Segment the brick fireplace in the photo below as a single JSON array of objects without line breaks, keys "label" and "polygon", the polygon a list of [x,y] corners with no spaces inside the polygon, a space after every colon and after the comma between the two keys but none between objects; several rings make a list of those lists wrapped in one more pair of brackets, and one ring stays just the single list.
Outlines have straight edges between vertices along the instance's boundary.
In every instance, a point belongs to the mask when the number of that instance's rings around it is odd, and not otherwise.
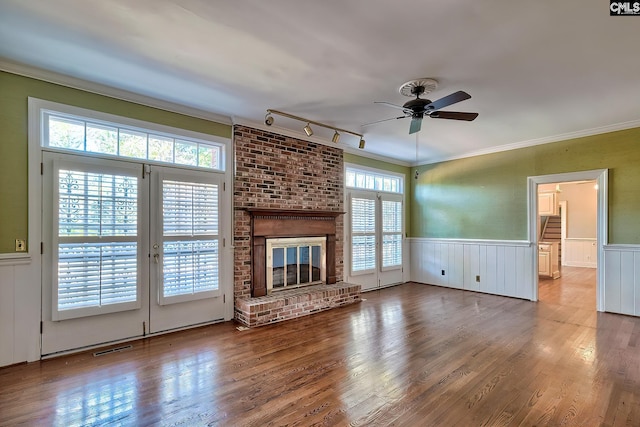
[{"label": "brick fireplace", "polygon": [[[343,276],[343,247],[344,175],[342,150],[336,147],[323,145],[244,126],[234,126],[234,150],[236,167],[234,186],[234,242],[235,250],[234,273],[235,320],[248,326],[267,324],[358,301],[360,297],[360,287],[341,283]],[[256,269],[264,268],[264,251],[261,245],[268,236],[292,236],[292,234],[327,235],[327,246],[332,245],[331,256],[327,247],[327,283],[298,289],[278,291],[278,297],[266,296],[266,289],[256,276]],[[284,223],[270,222],[275,212]],[[259,224],[258,236],[252,235],[257,217]],[[297,227],[301,233],[291,233]],[[259,273],[258,277],[266,277],[265,273]]]}]

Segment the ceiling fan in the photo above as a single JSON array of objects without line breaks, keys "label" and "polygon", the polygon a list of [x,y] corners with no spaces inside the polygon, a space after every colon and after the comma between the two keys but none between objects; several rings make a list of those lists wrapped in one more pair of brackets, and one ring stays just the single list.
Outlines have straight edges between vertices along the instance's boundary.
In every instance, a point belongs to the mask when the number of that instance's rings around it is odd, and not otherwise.
[{"label": "ceiling fan", "polygon": [[423,117],[469,121],[473,121],[478,115],[477,113],[446,111],[441,111],[441,109],[464,100],[472,98],[469,94],[463,91],[458,91],[432,102],[431,100],[420,98],[420,96],[432,92],[437,86],[437,81],[433,79],[424,78],[410,81],[402,85],[399,89],[400,93],[406,96],[416,97],[401,106],[387,102],[375,102],[375,103],[389,106],[403,111],[404,115],[365,124],[365,126],[390,120],[401,119],[409,117],[412,118],[409,131],[409,135],[420,131]]}]

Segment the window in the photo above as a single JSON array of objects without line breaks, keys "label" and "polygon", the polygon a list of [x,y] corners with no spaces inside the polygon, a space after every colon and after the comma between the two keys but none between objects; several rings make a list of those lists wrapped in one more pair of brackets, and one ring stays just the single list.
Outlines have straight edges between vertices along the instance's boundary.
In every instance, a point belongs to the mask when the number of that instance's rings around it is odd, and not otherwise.
[{"label": "window", "polygon": [[387,200],[382,199],[382,267],[402,266],[402,205],[401,201]]},{"label": "window", "polygon": [[363,291],[399,283],[404,280],[403,260],[404,256],[404,175],[355,165],[345,165],[345,190],[348,213],[345,219],[346,232],[345,247],[345,257],[348,263],[346,279],[363,284]]},{"label": "window", "polygon": [[224,145],[197,139],[188,139],[180,136],[134,127],[126,127],[120,124],[58,112],[42,110],[43,134],[43,146],[56,149],[76,151],[123,158],[138,159],[163,163],[168,163],[213,170],[224,170]]},{"label": "window", "polygon": [[139,228],[140,196],[137,169],[98,167],[80,162],[60,162],[54,162],[54,204],[53,211],[54,245],[54,320],[128,309],[140,307],[138,261],[140,256],[139,239]]},{"label": "window", "polygon": [[49,268],[43,281],[49,283],[51,317],[54,321],[126,311],[143,308],[143,296],[149,294],[157,306],[221,296],[221,235],[222,190],[225,177],[225,143],[219,138],[188,131],[39,100],[30,100],[30,111],[37,120],[39,140],[44,170],[43,189],[45,233],[51,233],[51,240],[46,239]]},{"label": "window", "polygon": [[347,167],[345,175],[345,185],[350,188],[387,192],[396,193],[403,193],[403,182],[402,178],[398,176],[380,173],[372,171]]},{"label": "window", "polygon": [[351,217],[351,269],[353,273],[360,273],[376,269],[376,198],[368,198],[352,197],[350,213]]},{"label": "window", "polygon": [[219,289],[219,187],[216,183],[204,182],[194,182],[192,177],[186,177],[187,180],[163,175],[161,179],[162,185],[162,228],[163,242],[162,247],[163,285],[161,289],[160,303],[180,302],[209,294],[215,295]]}]

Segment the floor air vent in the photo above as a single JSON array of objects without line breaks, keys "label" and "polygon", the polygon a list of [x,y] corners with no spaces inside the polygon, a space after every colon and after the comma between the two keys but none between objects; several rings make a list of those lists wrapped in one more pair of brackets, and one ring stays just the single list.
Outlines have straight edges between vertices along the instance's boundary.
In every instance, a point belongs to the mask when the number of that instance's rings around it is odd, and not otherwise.
[{"label": "floor air vent", "polygon": [[124,346],[107,349],[102,351],[94,352],[93,355],[95,357],[101,356],[118,352],[120,352],[132,349],[134,347],[131,345],[126,345]]}]

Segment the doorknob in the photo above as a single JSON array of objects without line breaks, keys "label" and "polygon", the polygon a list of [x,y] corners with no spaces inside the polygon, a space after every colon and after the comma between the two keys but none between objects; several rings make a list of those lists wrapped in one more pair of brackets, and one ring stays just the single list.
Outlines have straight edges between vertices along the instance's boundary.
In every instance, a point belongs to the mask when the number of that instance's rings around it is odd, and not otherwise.
[{"label": "doorknob", "polygon": [[157,265],[159,262],[159,255],[160,254],[156,253],[152,256],[154,256],[154,260]]}]

